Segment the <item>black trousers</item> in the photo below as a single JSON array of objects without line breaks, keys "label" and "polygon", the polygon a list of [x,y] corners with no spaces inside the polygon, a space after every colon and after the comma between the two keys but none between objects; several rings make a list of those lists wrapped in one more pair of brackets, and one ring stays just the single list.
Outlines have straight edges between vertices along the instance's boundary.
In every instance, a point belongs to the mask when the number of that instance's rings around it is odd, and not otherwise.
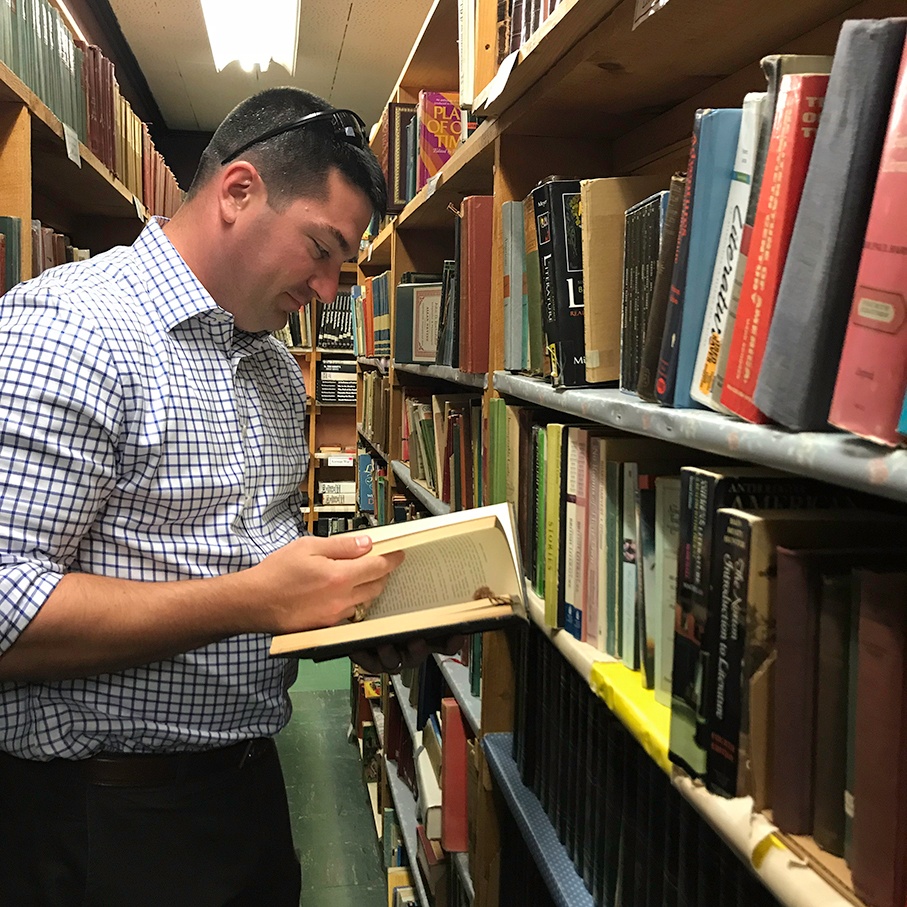
[{"label": "black trousers", "polygon": [[285,786],[276,750],[272,748],[253,763],[220,771],[202,779],[145,787],[110,787],[89,783],[77,763],[55,760],[48,763],[31,762],[0,754],[0,907],[299,907],[301,880],[299,864],[293,847]]}]

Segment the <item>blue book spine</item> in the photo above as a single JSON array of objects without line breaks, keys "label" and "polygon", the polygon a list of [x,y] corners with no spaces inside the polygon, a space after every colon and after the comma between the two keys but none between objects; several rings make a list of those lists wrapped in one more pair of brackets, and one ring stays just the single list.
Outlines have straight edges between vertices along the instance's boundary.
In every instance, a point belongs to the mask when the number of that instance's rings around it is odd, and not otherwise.
[{"label": "blue book spine", "polygon": [[677,408],[703,408],[691,398],[690,388],[704,320],[708,297],[728,195],[730,190],[742,115],[742,109],[711,109],[704,114],[700,125],[699,152],[693,198],[686,280],[684,289],[673,405]]}]

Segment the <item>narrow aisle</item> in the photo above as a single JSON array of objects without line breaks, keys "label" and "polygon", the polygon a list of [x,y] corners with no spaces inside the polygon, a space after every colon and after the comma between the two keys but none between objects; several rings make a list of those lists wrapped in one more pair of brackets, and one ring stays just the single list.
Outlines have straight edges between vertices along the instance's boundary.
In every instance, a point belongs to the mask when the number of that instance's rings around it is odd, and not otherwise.
[{"label": "narrow aisle", "polygon": [[286,779],[294,837],[303,868],[302,907],[383,907],[386,903],[386,884],[367,792],[361,778],[361,765],[357,746],[346,739],[350,718],[349,695],[349,661],[340,660],[319,665],[301,661],[298,679],[291,690],[294,712],[288,727],[276,738]]}]

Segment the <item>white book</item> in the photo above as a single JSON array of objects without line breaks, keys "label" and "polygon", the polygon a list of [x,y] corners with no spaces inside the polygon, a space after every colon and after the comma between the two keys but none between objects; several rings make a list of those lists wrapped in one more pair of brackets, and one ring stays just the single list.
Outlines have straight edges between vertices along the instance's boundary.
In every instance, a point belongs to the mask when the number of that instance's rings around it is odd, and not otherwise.
[{"label": "white book", "polygon": [[656,477],[655,559],[657,567],[654,579],[656,588],[655,597],[659,604],[661,617],[660,628],[655,637],[655,697],[657,702],[670,708],[673,661],[673,654],[679,537],[679,520],[681,485],[680,478],[676,476]]},{"label": "white book", "polygon": [[722,382],[718,375],[722,346],[725,350],[725,361],[733,327],[732,298],[739,298],[739,292],[734,294],[734,284],[740,256],[741,240],[749,201],[763,105],[766,95],[763,91],[746,94],[743,102],[741,123],[734,165],[734,176],[731,182],[706,309],[690,392],[694,400],[719,412],[728,412],[719,402]]},{"label": "white book", "polygon": [[356,485],[355,481],[350,481],[345,480],[341,481],[318,481],[318,490],[320,493],[341,494],[355,493],[356,489]]},{"label": "white book", "polygon": [[428,838],[438,840],[441,836],[441,823],[442,793],[428,753],[423,747],[419,745],[416,757],[417,783],[419,793],[418,800],[418,812],[425,828],[425,832]]},{"label": "white book", "polygon": [[476,20],[476,0],[458,0],[458,39],[459,61],[459,101],[461,108],[468,110],[472,108],[475,88],[475,42]]}]

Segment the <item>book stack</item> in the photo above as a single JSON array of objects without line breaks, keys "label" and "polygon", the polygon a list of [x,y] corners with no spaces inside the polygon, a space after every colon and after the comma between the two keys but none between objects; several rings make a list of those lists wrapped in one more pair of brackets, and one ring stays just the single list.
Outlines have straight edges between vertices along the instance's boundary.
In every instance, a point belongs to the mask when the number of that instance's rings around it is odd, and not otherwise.
[{"label": "book stack", "polygon": [[354,359],[322,358],[317,362],[316,383],[316,400],[322,403],[333,404],[349,404],[354,405],[356,401],[356,365]]}]

